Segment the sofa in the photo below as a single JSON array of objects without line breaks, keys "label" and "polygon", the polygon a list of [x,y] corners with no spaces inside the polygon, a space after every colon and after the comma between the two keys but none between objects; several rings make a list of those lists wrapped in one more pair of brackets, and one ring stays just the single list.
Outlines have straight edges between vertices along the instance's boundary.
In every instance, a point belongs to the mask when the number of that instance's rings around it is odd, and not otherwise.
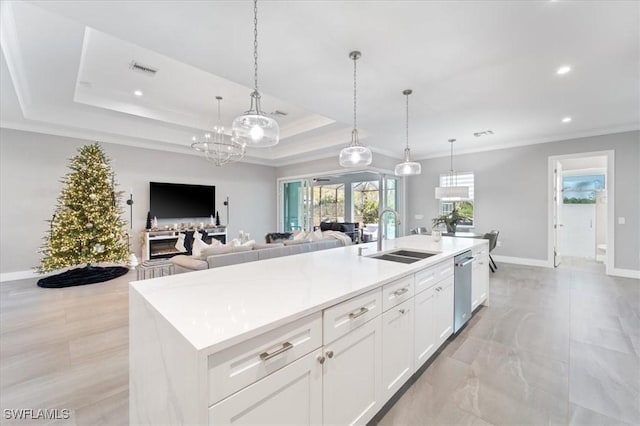
[{"label": "sofa", "polygon": [[360,238],[359,223],[337,222],[321,222],[319,228],[322,231],[336,231],[341,232],[349,236],[353,243],[358,243]]},{"label": "sofa", "polygon": [[291,240],[280,243],[256,244],[252,247],[248,246],[244,246],[232,247],[229,253],[210,255],[205,258],[184,255],[178,255],[171,258],[174,268],[174,273],[182,273],[215,268],[225,266],[268,259],[291,255],[311,252],[344,246],[342,242],[336,239],[325,239],[317,241]]}]

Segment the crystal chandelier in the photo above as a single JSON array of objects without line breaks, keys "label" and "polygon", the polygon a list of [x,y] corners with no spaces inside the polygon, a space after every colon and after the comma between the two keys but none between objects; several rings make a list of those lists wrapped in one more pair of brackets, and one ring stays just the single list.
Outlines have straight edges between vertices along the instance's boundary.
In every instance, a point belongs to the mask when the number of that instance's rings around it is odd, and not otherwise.
[{"label": "crystal chandelier", "polygon": [[404,161],[400,163],[395,166],[395,175],[400,176],[406,176],[417,175],[421,174],[421,164],[417,162],[412,162],[410,158],[409,137],[409,97],[412,93],[412,89],[407,89],[402,92],[406,97],[406,146],[404,152]]},{"label": "crystal chandelier", "polygon": [[449,143],[451,144],[450,171],[447,179],[448,186],[436,187],[435,190],[435,198],[438,199],[450,201],[456,201],[469,198],[469,188],[466,186],[457,186],[457,174],[453,168],[453,145],[456,140],[454,139],[449,139]]},{"label": "crystal chandelier", "polygon": [[339,157],[339,164],[343,167],[358,167],[367,166],[372,163],[372,153],[370,149],[360,144],[358,135],[357,124],[357,75],[356,62],[361,56],[361,52],[357,51],[351,51],[349,57],[354,61],[354,80],[353,91],[354,95],[353,110],[353,118],[354,124],[351,136],[351,141],[349,145],[341,150]]},{"label": "crystal chandelier", "polygon": [[257,0],[254,1],[254,89],[250,96],[250,109],[233,121],[232,128],[233,139],[237,142],[249,147],[263,148],[270,147],[278,144],[279,140],[279,125],[275,120],[262,112],[260,104],[261,97],[258,88],[258,39]]},{"label": "crystal chandelier", "polygon": [[193,142],[191,146],[194,150],[205,154],[206,158],[217,166],[221,166],[225,164],[238,161],[244,156],[245,150],[244,145],[235,141],[235,140],[224,134],[224,128],[221,123],[220,103],[223,98],[220,96],[216,96],[218,107],[218,122],[214,129],[213,135],[209,133],[205,134],[203,139],[199,140],[193,136]]}]

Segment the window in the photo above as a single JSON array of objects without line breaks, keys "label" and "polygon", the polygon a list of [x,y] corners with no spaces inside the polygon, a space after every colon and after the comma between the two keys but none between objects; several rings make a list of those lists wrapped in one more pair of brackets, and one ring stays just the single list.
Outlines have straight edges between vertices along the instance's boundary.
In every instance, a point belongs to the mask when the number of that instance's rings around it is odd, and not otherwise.
[{"label": "window", "polygon": [[331,184],[329,185],[319,185],[313,187],[313,222],[315,226],[319,226],[321,222],[345,222],[345,184]]},{"label": "window", "polygon": [[450,214],[455,207],[464,215],[469,217],[469,220],[458,223],[458,226],[463,227],[474,227],[474,172],[466,172],[464,173],[459,173],[452,179],[450,174],[444,174],[440,175],[440,186],[451,186],[455,185],[460,186],[465,186],[469,187],[469,199],[452,201],[446,200],[439,200],[439,207],[440,215]]},{"label": "window", "polygon": [[360,223],[360,227],[370,224],[378,224],[379,204],[379,180],[369,181],[352,183],[352,193],[354,213],[352,221]]},{"label": "window", "polygon": [[580,175],[576,176],[563,176],[563,204],[596,204],[596,192],[605,189],[605,175]]}]

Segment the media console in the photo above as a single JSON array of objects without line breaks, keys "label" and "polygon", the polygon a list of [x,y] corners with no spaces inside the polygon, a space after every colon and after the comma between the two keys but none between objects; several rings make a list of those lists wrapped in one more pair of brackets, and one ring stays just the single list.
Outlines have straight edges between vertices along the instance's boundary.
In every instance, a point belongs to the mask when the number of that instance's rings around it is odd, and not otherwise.
[{"label": "media console", "polygon": [[192,231],[199,231],[203,230],[207,232],[207,236],[204,240],[207,244],[211,243],[212,239],[216,239],[223,243],[226,243],[227,235],[227,231],[225,226],[211,226],[198,229],[195,228],[182,230],[148,230],[144,231],[144,238],[142,250],[143,261],[155,259],[170,258],[179,254],[184,254],[176,249],[175,245],[178,239],[178,234]]}]

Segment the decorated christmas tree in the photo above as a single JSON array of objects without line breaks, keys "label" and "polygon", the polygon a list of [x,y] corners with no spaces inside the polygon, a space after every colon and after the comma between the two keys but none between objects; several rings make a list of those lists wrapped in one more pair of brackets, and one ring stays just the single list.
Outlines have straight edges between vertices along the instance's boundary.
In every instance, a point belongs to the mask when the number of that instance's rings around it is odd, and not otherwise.
[{"label": "decorated christmas tree", "polygon": [[59,196],[55,212],[50,222],[50,232],[45,238],[45,244],[41,251],[43,255],[39,271],[46,272],[77,266],[90,266],[99,262],[124,263],[128,260],[128,239],[124,228],[126,223],[121,219],[120,194],[116,192],[114,174],[109,164],[109,160],[98,143],[79,148],[79,154],[72,158],[69,168],[72,170],[61,180],[65,187]]}]

